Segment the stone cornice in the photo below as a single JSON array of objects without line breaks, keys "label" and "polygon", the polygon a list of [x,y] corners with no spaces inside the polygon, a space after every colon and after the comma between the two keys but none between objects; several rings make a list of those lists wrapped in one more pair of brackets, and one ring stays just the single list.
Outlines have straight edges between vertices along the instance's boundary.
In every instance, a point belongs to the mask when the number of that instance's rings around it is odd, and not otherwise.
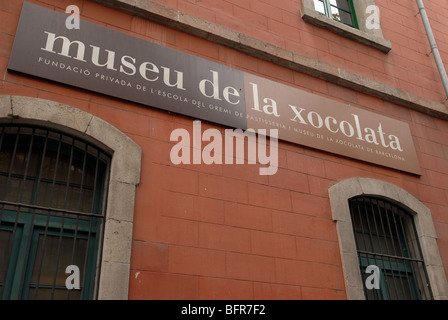
[{"label": "stone cornice", "polygon": [[309,75],[377,97],[381,99],[423,112],[432,116],[448,120],[448,106],[443,104],[382,83],[300,54],[219,25],[149,0],[93,0],[96,2],[157,23],[234,49],[250,55]]}]

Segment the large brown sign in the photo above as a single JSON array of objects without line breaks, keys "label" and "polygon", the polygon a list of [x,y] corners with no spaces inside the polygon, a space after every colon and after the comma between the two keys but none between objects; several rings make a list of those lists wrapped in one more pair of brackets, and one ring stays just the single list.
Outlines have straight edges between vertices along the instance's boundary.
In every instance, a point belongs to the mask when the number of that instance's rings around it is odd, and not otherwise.
[{"label": "large brown sign", "polygon": [[13,70],[154,107],[236,128],[247,129],[278,129],[279,139],[420,175],[420,168],[408,124],[269,80],[175,50],[101,26],[85,21],[81,21],[80,29],[67,29],[65,25],[67,15],[25,2],[22,11],[9,63],[8,69]]},{"label": "large brown sign", "polygon": [[216,63],[174,50],[86,21],[81,21],[79,29],[67,29],[65,23],[67,15],[25,2],[23,6],[8,68],[14,70],[135,102],[209,121],[244,128],[246,124],[242,72]]},{"label": "large brown sign", "polygon": [[378,164],[417,174],[420,174],[420,168],[408,124],[339,102],[245,73],[246,102],[247,106],[247,127],[257,129],[264,128],[268,129],[277,128],[279,133],[279,139]]}]

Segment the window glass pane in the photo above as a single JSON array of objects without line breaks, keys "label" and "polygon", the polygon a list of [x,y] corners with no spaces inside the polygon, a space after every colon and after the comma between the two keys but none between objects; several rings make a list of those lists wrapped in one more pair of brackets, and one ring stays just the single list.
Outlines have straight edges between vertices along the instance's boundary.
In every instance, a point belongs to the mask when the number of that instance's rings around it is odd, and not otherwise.
[{"label": "window glass pane", "polygon": [[339,14],[340,10],[337,8],[332,6],[331,9],[331,14],[333,19],[340,21],[341,17],[340,16],[340,12]]},{"label": "window glass pane", "polygon": [[318,0],[314,0],[314,4],[315,10],[323,14],[325,14],[326,10],[325,12],[325,6],[323,2],[324,1]]},{"label": "window glass pane", "polygon": [[330,0],[330,4],[346,11],[350,12],[350,8],[349,1],[347,0]]},{"label": "window glass pane", "polygon": [[[74,239],[70,237],[62,237],[50,235],[46,235],[40,234],[37,249],[33,265],[33,269],[30,283],[31,295],[28,296],[29,299],[42,299],[51,293],[51,288],[55,285],[58,289],[60,296],[64,299],[66,299],[68,289],[65,286],[65,282],[69,274],[65,273],[66,267],[70,265],[75,265],[79,267],[80,273],[80,280],[82,280],[84,264],[86,255],[86,251],[87,239]],[[37,297],[34,296],[36,293],[35,287],[38,287],[37,293]],[[40,287],[46,289],[41,291]]]},{"label": "window glass pane", "polygon": [[[23,137],[18,142],[27,144],[24,146],[20,146],[16,149],[16,153],[12,169],[12,174],[24,174],[25,172],[29,175],[34,176],[37,171],[37,166],[38,160],[37,162],[38,155],[32,151],[31,156],[29,153],[29,149],[27,146],[29,143],[29,139],[24,139]],[[25,171],[27,162],[29,163],[28,167],[27,172]],[[13,147],[11,144],[10,150],[11,154],[13,151]],[[7,163],[10,164],[11,160]],[[8,172],[9,167],[6,171]]]},{"label": "window glass pane", "polygon": [[56,289],[41,287],[37,289],[35,288],[30,288],[29,295],[30,299],[34,299],[37,290],[37,296],[36,300],[81,300],[81,290],[71,290],[69,294],[67,294],[68,289],[64,288],[54,288]]},{"label": "window glass pane", "polygon": [[375,265],[381,270],[381,284],[380,289],[368,289],[364,286],[366,299],[432,299],[432,294],[429,286],[429,282],[422,257],[412,216],[396,205],[385,200],[366,197],[359,197],[350,200],[350,210],[361,272],[364,283],[368,276],[365,272],[368,265]]},{"label": "window glass pane", "polygon": [[356,28],[356,21],[352,6],[352,5],[349,1],[351,0],[314,0],[314,7],[316,11],[329,17],[335,20],[343,23]]},{"label": "window glass pane", "polygon": [[354,24],[352,20],[352,15],[350,13],[340,10],[339,11],[339,20],[344,23],[348,25],[353,26]]},{"label": "window glass pane", "polygon": [[357,242],[359,250],[374,252],[381,254],[385,254],[397,256],[407,256],[405,254],[404,247],[406,246],[404,233],[401,227],[400,220],[402,218],[396,217],[395,219],[388,213],[386,209],[376,205],[376,201],[371,203],[359,203],[352,207],[353,213],[353,223]]},{"label": "window glass pane", "polygon": [[12,231],[2,230],[0,230],[0,297],[2,297],[3,293],[4,283],[5,285],[6,274],[10,257],[12,242]]},{"label": "window glass pane", "polygon": [[[100,181],[104,176],[103,172],[106,166],[103,158],[96,149],[82,142],[60,134],[39,130],[31,131],[27,128],[7,128],[3,137],[2,148],[0,154],[0,200],[31,205],[85,212],[91,212],[95,209],[97,214],[101,203],[101,195],[98,191]],[[35,136],[26,136],[27,131]],[[30,211],[27,207],[21,211]],[[21,133],[17,140],[17,132]]]},{"label": "window glass pane", "polygon": [[57,288],[53,289],[43,287],[45,288],[30,288],[28,295],[33,300],[36,295],[37,290],[37,296],[36,300],[81,300],[81,290],[70,290],[69,295],[66,288]]},{"label": "window glass pane", "polygon": [[64,145],[60,151],[58,157],[58,145],[53,145],[54,149],[47,150],[43,163],[41,177],[43,179],[53,180],[54,178],[58,181],[67,181],[70,176],[70,182],[76,184],[83,184],[93,186],[93,178],[92,171],[94,168],[89,167],[87,163],[83,160],[89,160],[90,156],[85,158],[84,150],[75,149],[71,158],[71,155],[72,150],[63,150],[65,149],[69,149],[67,145]]},{"label": "window glass pane", "polygon": [[54,184],[50,182],[40,182],[40,184],[36,204],[40,206],[48,207],[65,209],[73,211],[90,212],[92,207],[93,195],[93,189],[84,187],[82,190],[79,186],[73,185],[68,186],[65,184]]},{"label": "window glass pane", "polygon": [[25,180],[21,177],[10,177],[9,182],[6,176],[0,176],[0,193],[2,196],[2,200],[12,202],[19,202],[29,204],[32,202],[32,192],[35,180]]},{"label": "window glass pane", "polygon": [[413,298],[408,282],[405,277],[398,274],[393,275],[384,275],[387,288],[389,295],[389,300],[410,300]]},{"label": "window glass pane", "polygon": [[[29,153],[29,145],[31,138],[21,135],[17,141],[15,136],[8,135],[4,136],[0,156],[0,200],[14,202],[31,203],[31,192],[33,188],[35,175],[37,170],[38,156],[36,152],[36,145]],[[19,143],[25,143],[28,145],[19,145]],[[15,157],[13,158],[14,149],[15,151]]]},{"label": "window glass pane", "polygon": [[332,6],[331,9],[332,14],[332,18],[339,21],[349,25],[352,26],[353,24],[352,19],[352,15],[348,12],[346,12],[337,8]]}]

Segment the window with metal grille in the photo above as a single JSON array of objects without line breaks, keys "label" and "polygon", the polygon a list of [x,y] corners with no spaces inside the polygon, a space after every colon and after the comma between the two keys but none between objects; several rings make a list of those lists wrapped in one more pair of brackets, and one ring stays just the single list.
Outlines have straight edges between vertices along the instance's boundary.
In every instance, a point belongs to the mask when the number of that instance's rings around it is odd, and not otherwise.
[{"label": "window with metal grille", "polygon": [[[93,299],[96,295],[98,278],[106,195],[110,157],[99,149],[89,143],[55,130],[23,125],[1,125],[0,130],[0,296],[4,299]],[[79,289],[67,289],[66,279],[77,274],[66,273],[66,268],[71,265],[79,267]]]},{"label": "window with metal grille", "polygon": [[360,267],[364,283],[370,274],[366,273],[366,268],[370,265],[376,265],[380,270],[380,289],[368,289],[364,285],[365,297],[369,300],[424,300],[433,298],[414,223],[412,215],[398,205],[383,199],[368,197],[357,197],[349,200],[352,220]]},{"label": "window with metal grille", "polygon": [[352,0],[314,0],[314,4],[315,10],[324,15],[335,20],[355,28],[358,28],[358,25],[354,8]]}]

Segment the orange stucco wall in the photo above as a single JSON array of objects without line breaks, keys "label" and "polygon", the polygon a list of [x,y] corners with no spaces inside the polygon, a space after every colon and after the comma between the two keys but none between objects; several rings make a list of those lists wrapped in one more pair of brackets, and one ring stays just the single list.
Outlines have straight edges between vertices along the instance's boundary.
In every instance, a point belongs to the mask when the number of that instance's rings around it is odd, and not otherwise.
[{"label": "orange stucco wall", "polygon": [[[184,128],[192,132],[192,119],[6,70],[22,4],[21,0],[1,0],[0,5],[0,94],[29,96],[58,101],[94,114],[122,130],[142,148],[141,182],[136,193],[129,299],[346,299],[346,294],[335,224],[332,220],[328,188],[338,181],[351,177],[370,177],[393,183],[411,193],[431,209],[437,233],[442,260],[448,273],[448,122],[255,58],[231,49],[86,0],[36,0],[31,2],[62,12],[68,4],[79,5],[83,19],[238,69],[378,113],[409,124],[422,170],[421,177],[284,142],[279,142],[279,170],[274,176],[259,176],[259,165],[173,165],[170,160],[170,133],[177,128]],[[298,12],[301,5],[299,0],[260,1],[201,0],[156,1],[168,6],[239,31],[426,98],[439,101],[443,92],[432,57],[424,55],[429,51],[421,21],[414,17],[416,7],[414,2],[376,0],[382,11],[382,25],[385,38],[392,42],[393,50],[387,55],[376,50],[340,37],[302,21]],[[435,30],[443,56],[448,55],[448,39],[443,32],[447,27],[448,6],[444,0],[428,2],[428,11],[433,14]],[[203,123],[202,129],[217,128],[223,132],[224,127]]]}]

